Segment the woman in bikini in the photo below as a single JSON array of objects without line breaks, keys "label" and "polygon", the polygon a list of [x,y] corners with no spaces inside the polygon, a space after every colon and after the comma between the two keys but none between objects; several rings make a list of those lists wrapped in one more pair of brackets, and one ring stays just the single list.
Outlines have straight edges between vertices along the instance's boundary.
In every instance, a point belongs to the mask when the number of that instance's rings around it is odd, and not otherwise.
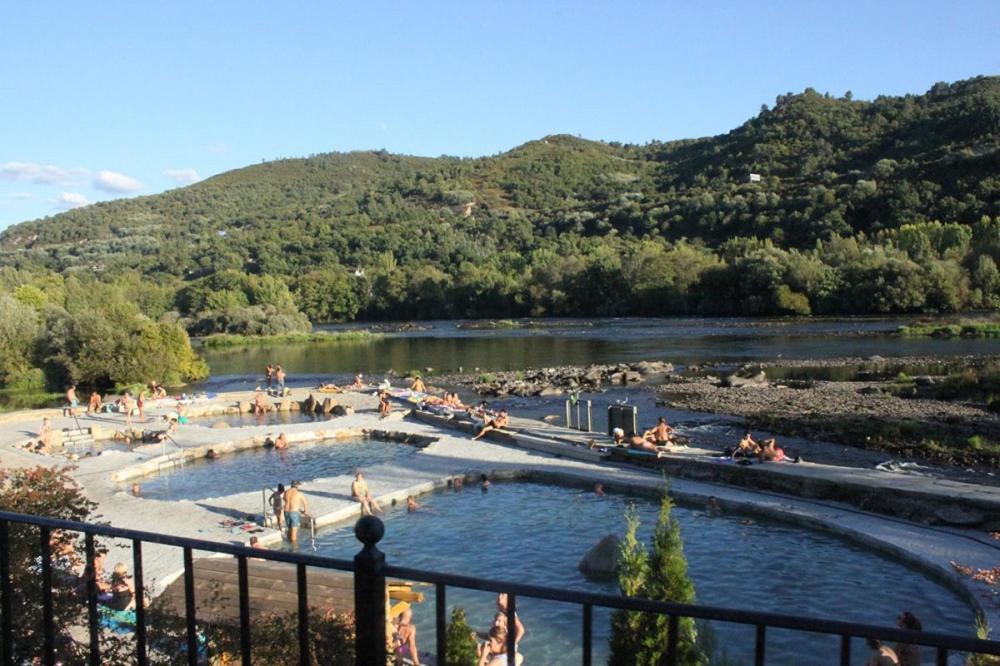
[{"label": "woman in bikini", "polygon": [[415,666],[420,666],[419,655],[416,643],[416,629],[412,622],[412,612],[411,608],[406,608],[398,617],[394,639],[395,646],[394,651],[395,663],[398,665],[403,664],[405,659]]}]

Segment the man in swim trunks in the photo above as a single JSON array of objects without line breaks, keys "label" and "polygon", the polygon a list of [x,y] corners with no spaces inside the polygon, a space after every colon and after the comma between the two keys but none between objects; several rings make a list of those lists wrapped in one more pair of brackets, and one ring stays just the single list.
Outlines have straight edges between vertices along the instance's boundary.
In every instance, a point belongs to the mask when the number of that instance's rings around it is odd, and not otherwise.
[{"label": "man in swim trunks", "polygon": [[366,482],[361,472],[357,472],[354,481],[351,486],[352,499],[353,499],[361,504],[362,515],[372,515],[376,512],[382,512],[381,508],[371,495]]},{"label": "man in swim trunks", "polygon": [[420,375],[417,375],[414,379],[410,386],[410,391],[418,393],[426,393],[426,387]]},{"label": "man in swim trunks", "polygon": [[301,526],[302,516],[306,514],[307,510],[307,504],[304,495],[300,492],[301,482],[297,480],[291,482],[291,487],[285,492],[284,503],[285,519],[288,529],[289,540],[293,543],[297,543],[297,539],[298,531]]},{"label": "man in swim trunks", "polygon": [[277,365],[274,372],[274,378],[277,384],[279,393],[284,396],[286,373],[281,365]]},{"label": "man in swim trunks", "polygon": [[478,440],[485,436],[489,431],[505,428],[508,424],[509,420],[507,411],[505,409],[500,411],[498,415],[486,423],[477,435],[473,437],[474,440]]},{"label": "man in swim trunks", "polygon": [[79,401],[76,392],[76,385],[74,384],[69,387],[66,392],[66,400],[68,404],[68,408],[64,412],[64,416],[67,411],[69,416],[76,416],[76,410],[79,405]]}]

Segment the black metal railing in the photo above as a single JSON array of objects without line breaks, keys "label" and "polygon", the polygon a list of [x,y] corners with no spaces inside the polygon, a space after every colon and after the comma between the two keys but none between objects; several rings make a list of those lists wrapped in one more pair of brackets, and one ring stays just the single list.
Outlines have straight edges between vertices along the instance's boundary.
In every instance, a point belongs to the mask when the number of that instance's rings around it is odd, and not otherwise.
[{"label": "black metal railing", "polygon": [[[918,645],[935,650],[937,664],[946,665],[949,653],[1000,655],[1000,642],[928,632],[917,632],[856,623],[698,605],[663,602],[505,582],[388,565],[377,544],[385,533],[381,520],[365,516],[355,525],[355,534],[364,547],[351,561],[300,553],[251,549],[244,546],[0,511],[0,638],[4,666],[15,664],[15,640],[13,632],[10,545],[11,523],[38,527],[42,600],[42,663],[54,665],[56,656],[52,590],[53,572],[50,536],[54,529],[84,534],[87,571],[93,572],[96,554],[95,536],[131,541],[136,602],[135,661],[141,666],[148,663],[147,621],[144,607],[143,544],[157,544],[180,548],[183,554],[184,613],[188,662],[195,666],[199,661],[193,552],[200,551],[233,555],[238,562],[240,648],[243,665],[250,665],[252,644],[247,561],[251,558],[294,564],[297,572],[299,664],[310,664],[308,586],[307,567],[354,572],[355,658],[359,666],[386,664],[386,624],[385,587],[387,576],[435,586],[437,663],[445,666],[447,587],[506,594],[508,664],[515,664],[516,608],[520,596],[581,606],[582,664],[591,665],[593,653],[593,611],[594,607],[661,614],[668,617],[666,641],[667,664],[677,663],[680,618],[726,622],[755,628],[755,664],[766,663],[767,629],[783,629],[840,637],[839,663],[849,665],[852,640],[870,638]],[[96,582],[90,577],[86,582],[90,664],[101,664]]]}]

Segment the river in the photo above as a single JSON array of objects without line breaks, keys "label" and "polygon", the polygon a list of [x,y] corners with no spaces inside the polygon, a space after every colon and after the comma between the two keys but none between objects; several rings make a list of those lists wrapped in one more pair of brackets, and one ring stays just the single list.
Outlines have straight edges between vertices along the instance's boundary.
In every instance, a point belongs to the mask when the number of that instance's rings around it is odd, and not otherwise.
[{"label": "river", "polygon": [[[898,327],[913,320],[896,318],[705,319],[701,318],[611,318],[587,320],[572,319],[518,320],[519,327],[485,328],[486,322],[448,321],[419,322],[420,329],[385,333],[382,337],[368,340],[204,350],[213,377],[201,386],[213,390],[241,389],[257,381],[269,361],[282,364],[294,385],[316,384],[321,380],[339,381],[357,372],[379,376],[391,369],[401,374],[413,369],[433,368],[434,372],[487,371],[645,360],[665,360],[680,366],[782,359],[822,359],[879,355],[884,357],[984,355],[998,353],[997,340],[969,339],[901,338],[893,334]],[[327,330],[346,330],[360,325],[321,327]]]}]

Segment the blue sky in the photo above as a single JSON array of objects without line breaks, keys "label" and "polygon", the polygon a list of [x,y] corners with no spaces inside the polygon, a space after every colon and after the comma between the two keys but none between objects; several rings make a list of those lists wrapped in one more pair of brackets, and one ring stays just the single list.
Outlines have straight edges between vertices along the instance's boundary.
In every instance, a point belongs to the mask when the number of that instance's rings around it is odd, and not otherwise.
[{"label": "blue sky", "polygon": [[493,154],[547,134],[569,133],[597,139],[639,143],[723,133],[740,124],[780,94],[811,88],[839,95],[850,89],[856,98],[923,92],[935,83],[1000,72],[1000,4],[997,0],[848,2],[811,1],[665,2],[410,1],[390,2],[120,2],[107,0],[50,2],[3,2],[0,24],[0,228],[88,202],[154,193],[262,160],[338,150],[377,149],[432,156]]}]

